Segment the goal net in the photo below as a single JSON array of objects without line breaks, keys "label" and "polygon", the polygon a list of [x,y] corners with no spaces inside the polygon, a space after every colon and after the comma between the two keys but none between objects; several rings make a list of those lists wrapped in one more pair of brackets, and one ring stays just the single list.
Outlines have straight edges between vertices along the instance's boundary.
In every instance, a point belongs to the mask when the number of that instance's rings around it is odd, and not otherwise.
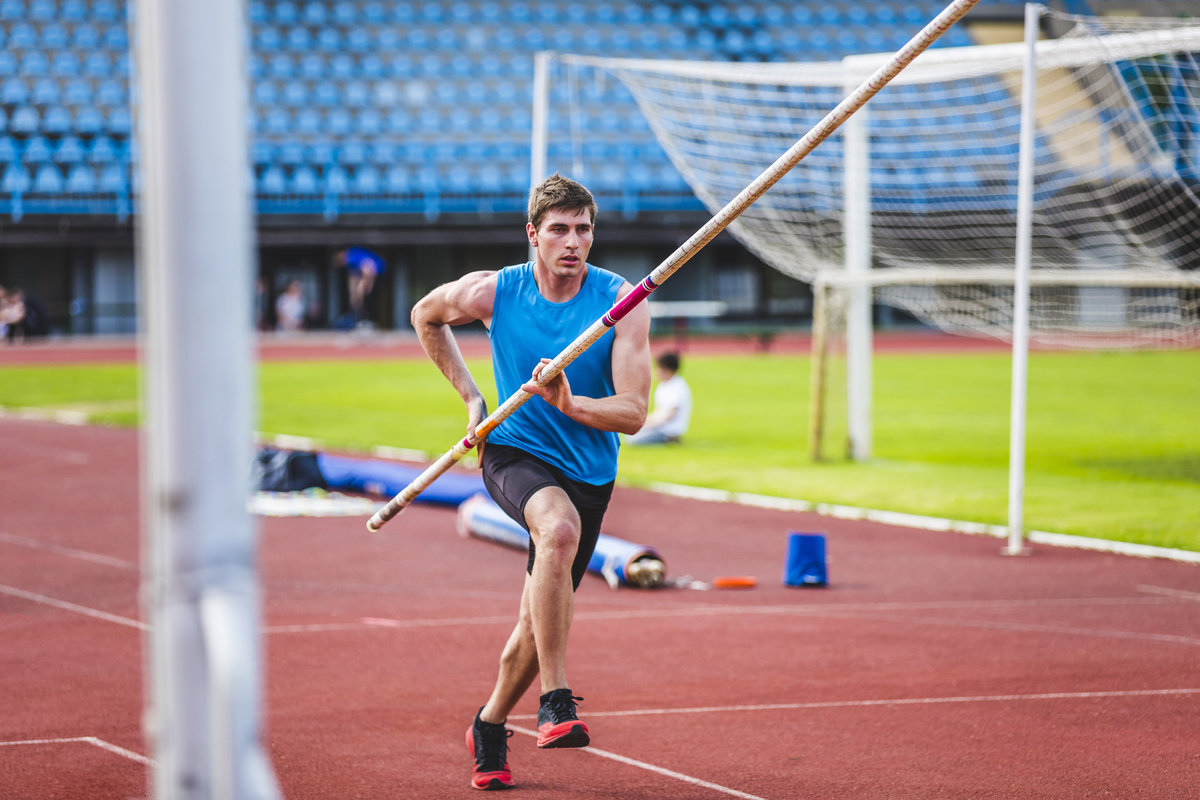
[{"label": "goal net", "polygon": [[[1025,44],[930,49],[729,226],[732,233],[768,265],[795,278],[831,288],[868,287],[875,306],[896,308],[947,332],[1005,338],[1011,337],[1022,70]],[[1030,336],[1032,343],[1060,347],[1168,347],[1200,344],[1200,20],[1055,16],[1045,21],[1066,33],[1038,43]],[[886,55],[866,55],[831,63],[725,63],[562,57],[573,82],[580,84],[611,74],[628,88],[675,167],[710,210],[718,210],[883,62]],[[847,250],[866,247],[866,276],[847,269]]]}]

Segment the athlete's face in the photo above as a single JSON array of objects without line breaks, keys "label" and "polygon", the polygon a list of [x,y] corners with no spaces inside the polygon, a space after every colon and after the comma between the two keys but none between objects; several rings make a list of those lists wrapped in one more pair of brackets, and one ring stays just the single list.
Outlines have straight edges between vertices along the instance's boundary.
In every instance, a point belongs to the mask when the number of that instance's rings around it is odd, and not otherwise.
[{"label": "athlete's face", "polygon": [[581,272],[586,262],[593,239],[593,227],[588,209],[576,211],[552,210],[547,213],[536,231],[530,223],[527,228],[531,243],[537,248],[538,258],[553,275],[560,277],[573,277]]}]

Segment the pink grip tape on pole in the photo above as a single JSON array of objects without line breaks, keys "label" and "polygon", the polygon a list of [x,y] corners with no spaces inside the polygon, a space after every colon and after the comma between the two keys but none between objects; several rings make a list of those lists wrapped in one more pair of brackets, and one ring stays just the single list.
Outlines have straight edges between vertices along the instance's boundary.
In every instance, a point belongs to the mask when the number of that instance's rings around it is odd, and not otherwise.
[{"label": "pink grip tape on pole", "polygon": [[[725,206],[632,290],[542,369],[537,384],[545,385],[663,283],[760,197],[935,41],[976,5],[980,0],[954,0],[903,47]],[[439,476],[444,473],[533,395],[519,389],[477,427],[474,433],[455,445],[370,518],[366,527],[374,532],[401,511]]]}]

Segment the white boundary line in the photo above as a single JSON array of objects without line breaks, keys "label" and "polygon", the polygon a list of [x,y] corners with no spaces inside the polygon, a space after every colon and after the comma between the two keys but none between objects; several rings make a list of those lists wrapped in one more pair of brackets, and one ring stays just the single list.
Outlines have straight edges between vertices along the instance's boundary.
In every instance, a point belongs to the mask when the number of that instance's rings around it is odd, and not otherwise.
[{"label": "white boundary line", "polygon": [[65,556],[103,565],[110,566],[126,570],[137,570],[138,566],[135,563],[113,557],[44,542],[37,540],[0,532],[0,542]]},{"label": "white boundary line", "polygon": [[93,736],[50,739],[22,740],[12,741],[0,741],[0,747],[13,746],[30,746],[75,743],[86,743],[130,760],[149,766],[153,764],[153,760],[147,757]]},{"label": "white boundary line", "polygon": [[141,621],[117,615],[39,594],[0,584],[0,594],[6,594],[56,608],[73,612],[143,631],[148,630],[147,625]]},{"label": "white boundary line", "polygon": [[[652,772],[696,786],[745,800],[766,800],[764,798],[661,767],[594,747],[582,748],[582,752],[616,761],[631,766]],[[527,736],[538,738],[538,731],[508,724],[509,729]]]},{"label": "white boundary line", "polygon": [[[896,512],[721,490],[687,486],[663,482],[651,482],[650,490],[667,495],[696,500],[731,503],[769,509],[817,514],[842,519],[867,521],[902,527],[1007,538],[1008,527]],[[1167,559],[1187,563],[1200,564],[1200,552],[1182,550],[1063,534],[1029,530],[1025,539],[1032,543],[1060,547],[1099,551],[1134,557]]]},{"label": "white boundary line", "polygon": [[[602,712],[590,711],[585,715],[590,718],[609,717],[658,716],[680,714],[724,713],[831,709],[870,707],[1032,701],[1123,698],[1166,696],[1183,696],[1200,695],[1200,688],[1178,688],[1170,689],[1093,691],[1089,692],[1053,692],[1045,693],[884,699],[770,704],[644,709]],[[510,715],[509,720],[536,719],[536,715]]]}]

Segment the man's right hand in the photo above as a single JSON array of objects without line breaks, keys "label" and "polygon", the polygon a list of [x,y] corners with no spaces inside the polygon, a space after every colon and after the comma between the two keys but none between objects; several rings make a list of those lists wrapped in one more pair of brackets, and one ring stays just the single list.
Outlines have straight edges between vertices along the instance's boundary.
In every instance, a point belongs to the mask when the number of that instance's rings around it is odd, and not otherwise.
[{"label": "man's right hand", "polygon": [[[469,436],[473,435],[477,427],[487,417],[488,413],[485,399],[481,396],[478,396],[468,403],[469,424],[467,430]],[[485,440],[481,438],[475,446],[479,466],[482,467],[483,451]]]}]

